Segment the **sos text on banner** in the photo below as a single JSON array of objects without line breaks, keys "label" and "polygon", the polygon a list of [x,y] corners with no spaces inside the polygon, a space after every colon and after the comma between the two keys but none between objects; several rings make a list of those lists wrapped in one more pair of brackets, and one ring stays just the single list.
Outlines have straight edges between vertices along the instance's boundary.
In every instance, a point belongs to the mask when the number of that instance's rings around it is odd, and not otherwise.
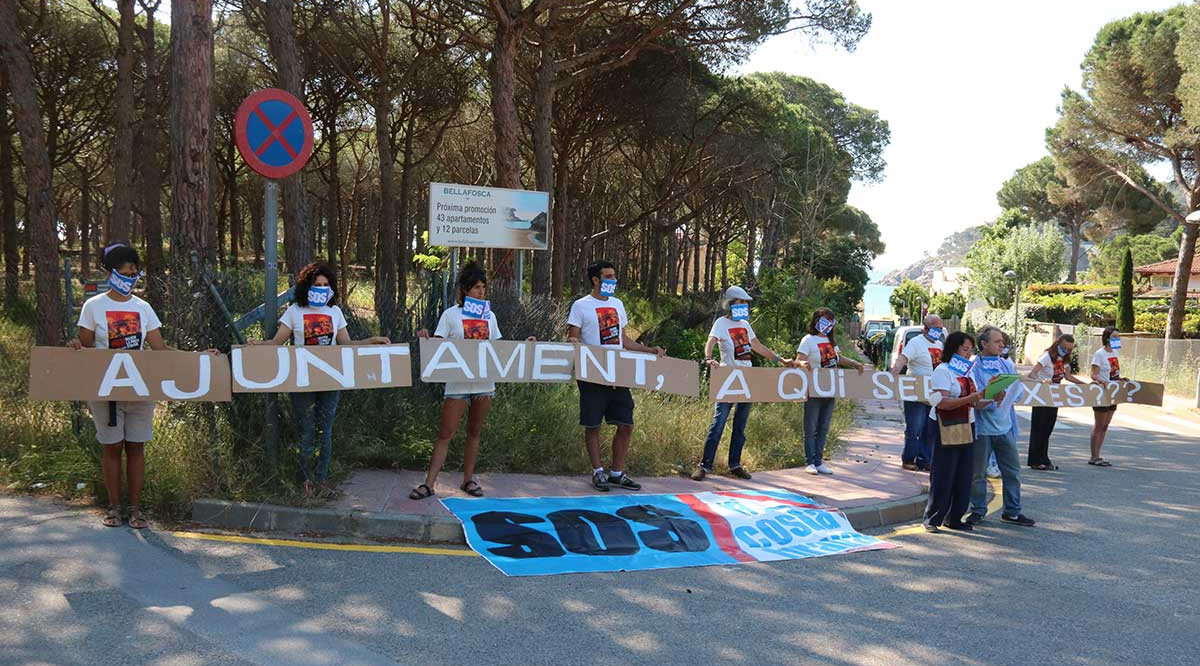
[{"label": "sos text on banner", "polygon": [[[861,375],[852,370],[780,368],[750,368],[723,366],[713,369],[710,376],[709,399],[715,402],[781,402],[802,401],[810,397],[827,397],[929,402],[932,390],[929,378],[910,375],[894,375],[889,372],[868,372]],[[1164,386],[1154,383],[1130,381],[1083,385],[1067,384],[1046,384],[1023,380],[1024,392],[1015,404],[1022,406],[1087,407],[1127,403],[1162,406]]]},{"label": "sos text on banner", "polygon": [[441,501],[462,523],[468,544],[506,575],[514,576],[621,571],[788,560],[890,548],[895,545],[855,531],[843,513],[800,495],[777,491],[727,491],[690,494],[478,499],[448,498]]},{"label": "sos text on banner", "polygon": [[30,400],[186,401],[224,402],[231,400],[229,362],[225,355],[179,351],[130,351],[95,349],[74,350],[62,347],[33,347],[30,364]]}]

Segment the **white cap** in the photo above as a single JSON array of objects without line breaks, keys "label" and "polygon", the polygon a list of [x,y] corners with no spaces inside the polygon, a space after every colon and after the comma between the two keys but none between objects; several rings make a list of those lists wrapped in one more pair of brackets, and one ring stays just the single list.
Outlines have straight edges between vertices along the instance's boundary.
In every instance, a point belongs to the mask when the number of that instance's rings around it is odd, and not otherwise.
[{"label": "white cap", "polygon": [[724,297],[727,302],[737,299],[749,301],[753,300],[752,296],[747,291],[741,287],[736,285],[732,285],[726,290]]}]

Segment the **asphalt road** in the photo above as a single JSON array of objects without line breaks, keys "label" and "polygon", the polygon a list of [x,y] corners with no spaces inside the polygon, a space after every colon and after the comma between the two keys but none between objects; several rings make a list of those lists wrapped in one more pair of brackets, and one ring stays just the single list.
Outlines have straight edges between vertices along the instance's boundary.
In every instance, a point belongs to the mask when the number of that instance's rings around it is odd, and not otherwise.
[{"label": "asphalt road", "polygon": [[159,532],[103,528],[96,515],[37,499],[0,496],[0,664],[606,664],[1004,664],[1195,664],[1200,638],[1200,424],[1148,408],[1124,406],[1118,413],[1104,453],[1117,466],[1107,469],[1086,466],[1088,411],[1076,411],[1057,434],[1050,451],[1061,471],[1024,473],[1026,513],[1040,521],[1034,529],[1000,525],[993,515],[975,534],[907,534],[894,538],[900,549],[772,564],[508,579],[478,557],[320,550],[198,541]]}]

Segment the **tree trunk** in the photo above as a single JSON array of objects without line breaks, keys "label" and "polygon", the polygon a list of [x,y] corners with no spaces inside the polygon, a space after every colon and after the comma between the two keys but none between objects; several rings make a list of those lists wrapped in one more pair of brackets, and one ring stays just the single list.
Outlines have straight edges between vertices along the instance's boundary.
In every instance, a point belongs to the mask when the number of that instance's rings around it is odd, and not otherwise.
[{"label": "tree trunk", "polygon": [[326,117],[323,130],[329,147],[328,181],[329,185],[327,200],[326,244],[328,248],[327,257],[330,264],[340,268],[339,273],[344,275],[346,264],[340,244],[343,232],[340,216],[340,197],[339,150],[337,128],[337,120],[340,110],[335,104]]},{"label": "tree trunk", "polygon": [[172,75],[170,103],[172,211],[170,288],[168,310],[176,341],[200,348],[215,345],[222,324],[213,302],[207,295],[197,298],[192,295],[203,286],[202,276],[193,263],[193,255],[201,266],[215,259],[215,237],[211,212],[212,96],[213,32],[211,23],[212,0],[194,0],[190,2],[174,2],[171,6],[171,41]]},{"label": "tree trunk", "polygon": [[376,137],[379,161],[381,206],[378,223],[379,251],[376,264],[376,289],[374,303],[379,320],[382,335],[390,337],[396,333],[396,295],[397,289],[396,256],[396,232],[394,180],[394,168],[390,134],[391,99],[381,93],[374,106],[376,125]]},{"label": "tree trunk", "polygon": [[0,3],[0,64],[5,69],[12,99],[16,126],[20,134],[28,196],[26,208],[27,252],[31,249],[36,269],[35,282],[37,322],[35,336],[36,344],[55,346],[62,342],[63,304],[60,291],[61,283],[51,164],[45,141],[28,43],[20,31],[13,3]]},{"label": "tree trunk", "polygon": [[226,231],[228,227],[228,202],[230,194],[230,190],[227,181],[222,189],[220,201],[217,210],[217,215],[216,219],[217,229],[216,233],[217,241],[216,245],[217,257],[217,262],[219,266],[224,265],[224,242]]},{"label": "tree trunk", "polygon": [[1075,218],[1070,225],[1071,250],[1070,261],[1067,282],[1073,284],[1077,282],[1078,272],[1078,266],[1080,257],[1082,234],[1082,229],[1084,224],[1084,220],[1080,218]]},{"label": "tree trunk", "polygon": [[729,287],[728,272],[728,237],[721,245],[721,256],[720,260],[721,272],[721,291],[723,292]]},{"label": "tree trunk", "polygon": [[80,218],[79,222],[81,255],[80,256],[80,270],[79,279],[86,280],[91,269],[90,262],[90,233],[92,212],[91,207],[91,199],[90,176],[80,167]]},{"label": "tree trunk", "polygon": [[1190,279],[1197,238],[1197,224],[1185,223],[1181,240],[1180,253],[1174,278],[1173,292],[1171,297],[1166,336],[1167,340],[1183,338],[1182,328],[1187,300],[1188,286]]},{"label": "tree trunk", "polygon": [[146,243],[147,298],[153,307],[161,311],[165,306],[165,260],[163,242],[163,228],[161,199],[163,186],[163,170],[160,160],[163,143],[161,103],[164,91],[157,73],[158,62],[153,11],[147,8],[146,28],[142,33],[145,73],[143,84],[143,96],[146,106],[140,127],[139,156],[138,162],[141,185],[139,198]]},{"label": "tree trunk", "polygon": [[3,248],[5,271],[4,298],[6,304],[14,304],[18,297],[20,257],[18,251],[18,236],[16,220],[16,191],[12,153],[12,145],[13,125],[9,123],[8,104],[8,84],[4,68],[0,65],[0,228],[3,234]]},{"label": "tree trunk", "polygon": [[121,175],[133,173],[133,136],[135,120],[133,71],[134,65],[134,33],[135,23],[134,0],[117,0],[119,23],[117,53],[117,78],[115,92],[113,152],[113,172],[118,175],[113,179],[113,206],[105,240],[107,245],[118,241],[128,243],[132,241],[130,230],[133,189],[133,179]]},{"label": "tree trunk", "polygon": [[[269,46],[277,71],[277,85],[303,102],[305,98],[303,83],[303,69],[296,43],[293,9],[294,0],[266,0],[265,25],[268,35]],[[287,269],[294,274],[311,261],[312,251],[306,215],[306,198],[301,171],[281,181],[283,198],[284,250]]]},{"label": "tree trunk", "polygon": [[755,260],[757,235],[757,226],[755,217],[752,213],[747,220],[747,229],[746,252],[745,260],[746,266],[744,280],[744,287],[749,288],[753,286],[756,280]]},{"label": "tree trunk", "polygon": [[404,314],[407,310],[407,276],[412,264],[412,252],[410,215],[411,195],[413,188],[413,137],[415,129],[415,116],[410,116],[406,126],[402,160],[402,167],[400,187],[400,207],[398,216],[397,269],[397,301],[399,314]]},{"label": "tree trunk", "polygon": [[[230,262],[235,268],[240,260],[243,224],[239,202],[239,192],[236,172],[236,168],[233,175],[228,182],[230,209],[229,221],[230,241]],[[231,147],[234,142],[230,142]]]},{"label": "tree trunk", "polygon": [[[521,37],[521,24],[514,21],[499,20],[494,27],[495,31],[491,62],[489,66],[496,177],[496,186],[504,188],[521,189],[520,173],[519,130],[520,126],[515,97],[516,78],[514,68],[516,53]],[[490,269],[495,287],[501,290],[509,288],[514,276],[511,251],[495,251],[496,259]],[[504,0],[504,4],[512,6],[514,0]]]},{"label": "tree trunk", "polygon": [[[547,250],[534,252],[532,290],[534,294],[547,295],[553,293],[553,273],[556,263],[554,254],[559,243],[565,243],[566,229],[561,229],[564,235],[560,236],[559,220],[555,210],[554,191],[556,187],[553,160],[553,121],[554,81],[556,73],[554,46],[554,36],[549,28],[542,35],[541,59],[534,89],[534,104],[535,110],[533,136],[536,189],[549,193],[549,211],[551,218],[547,225]],[[556,6],[550,10],[548,26],[556,25],[558,10]],[[561,292],[561,277],[559,281]]]},{"label": "tree trunk", "polygon": [[552,201],[550,245],[547,252],[551,255],[552,264],[550,273],[551,281],[550,296],[555,299],[563,298],[565,286],[569,284],[567,273],[570,245],[567,241],[569,214],[567,210],[569,180],[569,164],[565,159],[560,161],[555,174],[554,191]]}]

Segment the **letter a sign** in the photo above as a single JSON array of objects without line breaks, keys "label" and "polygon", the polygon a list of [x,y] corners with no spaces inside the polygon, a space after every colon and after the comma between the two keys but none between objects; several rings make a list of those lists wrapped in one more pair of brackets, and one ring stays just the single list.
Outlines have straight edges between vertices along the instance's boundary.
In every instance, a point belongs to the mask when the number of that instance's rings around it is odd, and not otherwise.
[{"label": "letter a sign", "polygon": [[299,171],[310,158],[313,148],[313,127],[309,112],[297,98],[285,91],[273,88],[265,88],[257,91],[248,96],[239,107],[235,122],[236,143],[240,154],[253,170],[270,179],[282,179]]}]

